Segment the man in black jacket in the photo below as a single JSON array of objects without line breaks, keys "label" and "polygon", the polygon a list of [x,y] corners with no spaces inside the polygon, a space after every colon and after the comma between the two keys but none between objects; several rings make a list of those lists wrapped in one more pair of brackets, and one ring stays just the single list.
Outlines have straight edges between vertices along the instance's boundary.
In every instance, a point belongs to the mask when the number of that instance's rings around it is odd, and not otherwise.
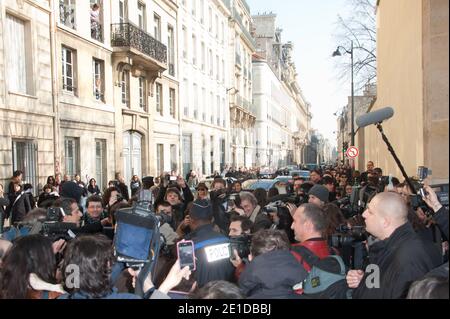
[{"label": "man in black jacket", "polygon": [[374,197],[363,214],[368,232],[380,240],[372,245],[369,250],[370,265],[366,269],[366,274],[361,270],[352,270],[348,272],[347,277],[348,286],[355,289],[352,295],[353,299],[392,299],[405,298],[411,283],[420,278],[437,265],[433,264],[430,251],[428,252],[424,243],[417,235],[407,219],[408,209],[400,195],[392,192],[384,192]]}]

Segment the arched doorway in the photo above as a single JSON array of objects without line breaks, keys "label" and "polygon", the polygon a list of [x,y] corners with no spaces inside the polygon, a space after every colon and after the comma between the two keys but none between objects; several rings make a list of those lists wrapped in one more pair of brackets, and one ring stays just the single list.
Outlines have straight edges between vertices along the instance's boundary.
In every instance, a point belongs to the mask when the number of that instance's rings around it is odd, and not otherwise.
[{"label": "arched doorway", "polygon": [[123,150],[124,164],[123,175],[127,184],[133,175],[137,175],[142,179],[142,136],[140,133],[133,131],[127,131],[123,133]]}]

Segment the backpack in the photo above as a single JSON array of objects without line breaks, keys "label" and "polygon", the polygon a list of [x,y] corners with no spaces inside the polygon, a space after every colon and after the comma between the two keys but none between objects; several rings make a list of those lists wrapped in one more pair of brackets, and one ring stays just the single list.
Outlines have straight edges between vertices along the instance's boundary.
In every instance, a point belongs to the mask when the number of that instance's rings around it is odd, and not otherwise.
[{"label": "backpack", "polygon": [[311,269],[307,276],[302,283],[303,295],[305,297],[313,299],[347,299],[347,291],[348,289],[346,281],[346,267],[341,257],[333,254],[332,250],[330,255],[322,259],[317,256],[310,250],[303,246],[298,246],[293,249],[298,253],[299,253],[304,261],[311,266]]}]

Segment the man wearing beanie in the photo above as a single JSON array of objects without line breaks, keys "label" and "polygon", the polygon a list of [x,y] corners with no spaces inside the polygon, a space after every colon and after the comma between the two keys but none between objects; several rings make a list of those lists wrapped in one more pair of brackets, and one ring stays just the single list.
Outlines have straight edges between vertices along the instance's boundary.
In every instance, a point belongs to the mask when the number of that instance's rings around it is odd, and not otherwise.
[{"label": "man wearing beanie", "polygon": [[190,227],[192,232],[186,235],[185,239],[194,241],[194,245],[196,260],[196,269],[193,274],[197,282],[199,289],[209,282],[220,280],[230,281],[233,279],[234,267],[230,261],[229,244],[229,239],[223,235],[213,230],[213,209],[210,201],[204,199],[194,201],[190,213]]},{"label": "man wearing beanie", "polygon": [[315,184],[308,192],[309,198],[308,202],[316,205],[322,208],[329,200],[329,193],[328,189],[324,186],[319,184]]}]

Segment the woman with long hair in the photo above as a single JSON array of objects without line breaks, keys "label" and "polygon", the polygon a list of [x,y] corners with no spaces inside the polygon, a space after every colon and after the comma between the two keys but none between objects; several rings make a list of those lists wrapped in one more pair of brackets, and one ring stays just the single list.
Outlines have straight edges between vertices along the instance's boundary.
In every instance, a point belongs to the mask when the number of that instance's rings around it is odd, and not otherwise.
[{"label": "woman with long hair", "polygon": [[89,194],[92,195],[101,195],[100,189],[96,183],[96,182],[95,178],[91,178],[89,181],[89,184],[87,188]]},{"label": "woman with long hair", "polygon": [[35,234],[18,238],[3,258],[0,273],[0,299],[44,299],[42,298],[54,299],[65,293],[61,286],[56,283],[56,260],[51,239],[42,235]]}]

